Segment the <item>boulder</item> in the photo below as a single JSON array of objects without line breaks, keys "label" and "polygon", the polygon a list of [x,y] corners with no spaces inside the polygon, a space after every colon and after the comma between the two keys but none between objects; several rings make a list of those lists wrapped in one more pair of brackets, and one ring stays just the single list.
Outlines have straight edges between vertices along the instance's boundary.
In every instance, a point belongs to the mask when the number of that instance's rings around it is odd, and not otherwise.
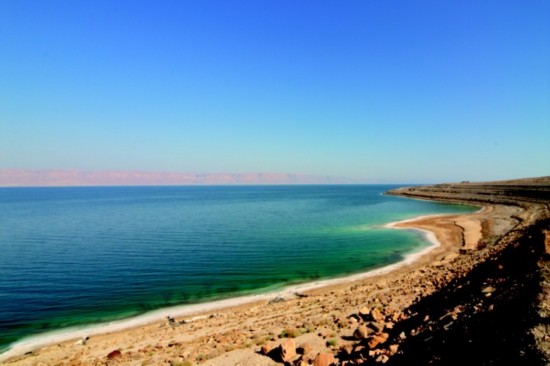
[{"label": "boulder", "polygon": [[327,366],[334,365],[335,363],[335,359],[333,354],[331,353],[325,353],[323,352],[318,354],[314,360],[313,365],[316,366]]},{"label": "boulder", "polygon": [[296,351],[296,345],[294,339],[286,339],[281,343],[280,348],[280,359],[284,362],[288,362],[295,358],[297,354]]}]

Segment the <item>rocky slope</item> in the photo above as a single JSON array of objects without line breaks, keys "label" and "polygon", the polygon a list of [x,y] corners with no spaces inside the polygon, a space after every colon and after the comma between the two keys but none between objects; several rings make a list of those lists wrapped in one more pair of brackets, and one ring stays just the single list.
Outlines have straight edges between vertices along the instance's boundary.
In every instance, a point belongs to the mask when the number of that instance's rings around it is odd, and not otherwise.
[{"label": "rocky slope", "polygon": [[[485,242],[469,255],[478,263],[462,277],[455,279],[435,293],[420,300],[408,309],[411,313],[426,314],[399,324],[416,334],[401,345],[402,353],[391,359],[391,364],[512,364],[546,365],[550,363],[550,267],[549,263],[550,247],[550,177],[499,182],[477,183],[443,184],[432,186],[401,188],[387,193],[406,197],[444,201],[521,207],[521,211],[510,217],[518,223],[512,228],[492,238],[486,231],[483,236]],[[461,315],[452,317],[458,311]]]}]

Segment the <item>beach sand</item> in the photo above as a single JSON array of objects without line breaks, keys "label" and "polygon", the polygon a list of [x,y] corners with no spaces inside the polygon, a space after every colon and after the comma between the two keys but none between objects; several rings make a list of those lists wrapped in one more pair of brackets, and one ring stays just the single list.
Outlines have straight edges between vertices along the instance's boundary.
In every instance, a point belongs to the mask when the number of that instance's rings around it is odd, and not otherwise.
[{"label": "beach sand", "polygon": [[[429,248],[409,256],[401,263],[363,274],[295,286],[281,292],[226,300],[202,305],[165,309],[126,321],[103,325],[74,332],[50,335],[42,339],[33,339],[31,343],[17,345],[0,359],[4,363],[10,365],[196,365],[282,365],[281,345],[289,336],[294,344],[285,344],[291,349],[287,355],[291,364],[311,364],[323,354],[336,355],[338,364],[364,364],[386,362],[400,355],[414,335],[423,332],[424,328],[414,325],[414,329],[408,329],[407,325],[419,316],[414,307],[469,275],[473,268],[505,248],[506,240],[501,240],[522,225],[529,227],[539,218],[526,206],[495,204],[478,201],[468,203],[479,205],[482,209],[476,213],[465,215],[427,216],[388,225],[394,228],[422,230],[433,243]],[[466,308],[457,306],[449,311],[451,319],[456,319]],[[430,314],[422,315],[424,322],[429,322]],[[369,330],[369,334],[359,335],[362,328]],[[166,320],[167,316],[173,317],[173,322]],[[296,347],[301,352],[293,356]]]}]

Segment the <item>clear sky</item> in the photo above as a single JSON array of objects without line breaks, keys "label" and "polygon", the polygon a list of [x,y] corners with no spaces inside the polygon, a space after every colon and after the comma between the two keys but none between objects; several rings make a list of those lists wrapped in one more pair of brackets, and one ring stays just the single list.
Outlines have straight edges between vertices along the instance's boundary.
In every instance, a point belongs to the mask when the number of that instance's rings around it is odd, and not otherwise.
[{"label": "clear sky", "polygon": [[276,172],[345,176],[376,182],[419,182],[498,179],[550,175],[550,1],[398,1],[386,0],[326,1],[244,0],[156,1],[0,0],[0,168],[169,171],[202,173],[221,172]]}]

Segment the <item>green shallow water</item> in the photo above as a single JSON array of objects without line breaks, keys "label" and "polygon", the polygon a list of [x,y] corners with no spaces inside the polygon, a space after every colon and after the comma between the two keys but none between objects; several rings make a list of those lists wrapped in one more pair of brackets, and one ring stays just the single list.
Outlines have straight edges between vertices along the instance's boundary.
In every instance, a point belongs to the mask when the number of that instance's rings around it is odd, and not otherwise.
[{"label": "green shallow water", "polygon": [[381,193],[396,186],[341,185],[336,186],[253,186],[10,188],[0,189],[0,337],[0,350],[25,337],[63,328],[124,318],[167,306],[196,303],[277,289],[293,284],[363,272],[398,262],[408,253],[422,249],[428,245],[419,232],[385,229],[384,223],[430,214],[474,212],[477,208],[385,196]]}]

